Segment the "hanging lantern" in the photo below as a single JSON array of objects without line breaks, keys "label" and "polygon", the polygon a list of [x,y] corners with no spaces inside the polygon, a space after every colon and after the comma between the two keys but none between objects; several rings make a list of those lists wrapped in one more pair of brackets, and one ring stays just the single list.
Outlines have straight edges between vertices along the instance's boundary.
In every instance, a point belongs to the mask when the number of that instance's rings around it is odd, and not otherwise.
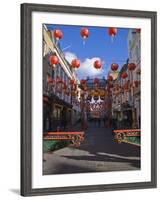
[{"label": "hanging lantern", "polygon": [[119,66],[118,65],[117,63],[112,63],[111,66],[111,70],[113,71],[117,71]]},{"label": "hanging lantern", "polygon": [[135,70],[136,66],[135,63],[129,63],[128,65],[128,69],[131,71]]},{"label": "hanging lantern", "polygon": [[55,55],[50,55],[49,61],[50,59],[50,66],[51,64],[54,68],[55,66],[55,65],[59,64],[59,60],[57,56]]},{"label": "hanging lantern", "polygon": [[86,84],[86,80],[82,79],[81,81],[80,79],[80,84],[82,85]]},{"label": "hanging lantern", "polygon": [[50,77],[49,76],[47,80],[48,84],[53,84],[53,79]]},{"label": "hanging lantern", "polygon": [[81,28],[80,33],[81,37],[84,39],[88,38],[89,34],[89,30],[86,28]]},{"label": "hanging lantern", "polygon": [[141,31],[140,27],[139,29],[138,27],[136,30],[136,33],[140,33]]},{"label": "hanging lantern", "polygon": [[102,64],[101,60],[97,60],[94,62],[94,66],[96,69],[100,69],[102,65]]},{"label": "hanging lantern", "polygon": [[113,81],[113,76],[109,75],[108,74],[107,81]]},{"label": "hanging lantern", "polygon": [[63,37],[63,34],[61,30],[57,29],[55,30],[54,30],[53,34],[54,38],[58,41],[59,40]]},{"label": "hanging lantern", "polygon": [[73,85],[74,84],[74,80],[72,79],[70,79],[69,82],[70,85]]},{"label": "hanging lantern", "polygon": [[80,66],[80,60],[77,59],[73,59],[71,63],[71,66],[74,68],[79,68]]},{"label": "hanging lantern", "polygon": [[112,43],[113,41],[113,39],[117,32],[117,28],[111,27],[108,28],[108,33],[111,37]]},{"label": "hanging lantern", "polygon": [[61,78],[57,76],[56,81],[56,83],[61,83],[62,82]]},{"label": "hanging lantern", "polygon": [[128,76],[126,72],[123,72],[121,76],[122,79],[126,79]]},{"label": "hanging lantern", "polygon": [[135,80],[134,83],[135,87],[137,88],[139,85],[139,81]]}]

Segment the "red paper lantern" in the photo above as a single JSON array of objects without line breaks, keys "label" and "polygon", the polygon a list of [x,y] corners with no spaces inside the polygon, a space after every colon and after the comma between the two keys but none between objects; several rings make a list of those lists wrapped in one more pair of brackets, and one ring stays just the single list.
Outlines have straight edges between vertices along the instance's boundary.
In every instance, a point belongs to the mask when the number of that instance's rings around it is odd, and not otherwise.
[{"label": "red paper lantern", "polygon": [[139,29],[138,27],[136,30],[137,33],[140,33],[141,31],[140,27]]},{"label": "red paper lantern", "polygon": [[112,63],[111,66],[111,70],[113,71],[117,71],[119,66],[118,65],[117,63]]},{"label": "red paper lantern", "polygon": [[123,72],[121,76],[122,79],[126,79],[128,76],[126,72]]},{"label": "red paper lantern", "polygon": [[55,40],[58,40],[62,38],[63,36],[63,34],[61,30],[57,29],[55,30],[54,31],[53,36],[55,36],[53,37],[57,39]]},{"label": "red paper lantern", "polygon": [[83,39],[84,39],[88,38],[89,34],[89,30],[86,28],[81,28],[80,33],[81,37],[83,37]]},{"label": "red paper lantern", "polygon": [[100,69],[102,65],[102,64],[101,60],[97,60],[94,62],[94,66],[96,69]]},{"label": "red paper lantern", "polygon": [[67,86],[64,82],[62,87],[65,91],[67,88]]},{"label": "red paper lantern", "polygon": [[138,87],[139,85],[139,81],[135,80],[134,83],[135,87]]},{"label": "red paper lantern", "polygon": [[50,55],[50,65],[54,65],[59,64],[59,60],[57,56],[54,55]]},{"label": "red paper lantern", "polygon": [[47,80],[48,84],[53,84],[53,79],[50,77],[49,76]]},{"label": "red paper lantern", "polygon": [[113,76],[109,75],[108,74],[107,80],[109,81],[113,81]]},{"label": "red paper lantern", "polygon": [[70,85],[73,85],[74,84],[74,80],[70,79],[69,82]]},{"label": "red paper lantern", "polygon": [[108,30],[108,34],[113,37],[115,36],[117,32],[117,28],[111,27],[109,27]]},{"label": "red paper lantern", "polygon": [[129,63],[128,65],[128,69],[131,71],[135,70],[136,66],[135,63]]},{"label": "red paper lantern", "polygon": [[77,59],[73,59],[71,63],[71,66],[74,68],[79,68],[80,66],[80,60]]},{"label": "red paper lantern", "polygon": [[80,79],[80,84],[82,85],[86,84],[86,80],[82,79],[81,81]]}]

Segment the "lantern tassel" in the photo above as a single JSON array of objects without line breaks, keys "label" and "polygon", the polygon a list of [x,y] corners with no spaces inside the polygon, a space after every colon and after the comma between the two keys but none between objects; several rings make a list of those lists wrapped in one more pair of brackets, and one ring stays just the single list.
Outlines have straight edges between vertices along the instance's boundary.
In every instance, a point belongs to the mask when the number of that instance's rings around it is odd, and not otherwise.
[{"label": "lantern tassel", "polygon": [[83,39],[83,45],[87,44],[86,43],[85,39]]},{"label": "lantern tassel", "polygon": [[114,39],[114,35],[112,35],[111,37],[111,41],[113,44]]}]

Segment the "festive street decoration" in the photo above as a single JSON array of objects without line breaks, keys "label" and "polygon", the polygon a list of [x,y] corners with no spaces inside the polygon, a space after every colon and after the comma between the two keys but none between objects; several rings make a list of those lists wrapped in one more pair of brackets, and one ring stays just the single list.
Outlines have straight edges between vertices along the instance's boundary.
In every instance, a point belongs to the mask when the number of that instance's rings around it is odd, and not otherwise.
[{"label": "festive street decoration", "polygon": [[140,81],[136,80],[134,82],[135,87],[137,88],[139,86],[139,82]]},{"label": "festive street decoration", "polygon": [[57,75],[56,82],[57,83],[62,83],[62,81],[60,77],[58,76]]},{"label": "festive street decoration", "polygon": [[80,79],[80,83],[82,86],[86,84],[86,80],[82,79],[81,81]]},{"label": "festive street decoration", "polygon": [[50,55],[49,61],[50,59],[50,66],[51,64],[54,68],[58,63],[59,65],[59,60],[57,56],[55,55]]},{"label": "festive street decoration", "polygon": [[69,82],[70,85],[73,85],[74,84],[74,80],[72,79],[70,79]]},{"label": "festive street decoration", "polygon": [[73,59],[71,63],[71,66],[74,68],[79,68],[80,66],[80,60],[77,59]]},{"label": "festive street decoration", "polygon": [[111,37],[111,41],[113,42],[113,39],[117,33],[117,28],[111,27],[108,28],[108,33]]},{"label": "festive street decoration", "polygon": [[127,72],[123,72],[121,76],[122,79],[126,79],[128,76]]},{"label": "festive street decoration", "polygon": [[63,82],[62,87],[65,91],[67,89],[67,85],[64,83]]},{"label": "festive street decoration", "polygon": [[107,81],[113,81],[113,76],[109,75],[108,74]]},{"label": "festive street decoration", "polygon": [[47,80],[48,84],[52,84],[53,83],[53,79],[50,77],[49,76]]},{"label": "festive street decoration", "polygon": [[85,42],[89,35],[89,30],[86,28],[81,28],[80,33],[80,34],[83,39],[83,45],[85,45]]},{"label": "festive street decoration", "polygon": [[119,66],[118,65],[117,63],[112,63],[111,66],[111,70],[113,71],[117,71]]},{"label": "festive street decoration", "polygon": [[129,63],[128,65],[128,69],[131,71],[135,70],[136,66],[135,63]]},{"label": "festive street decoration", "polygon": [[140,33],[141,31],[140,27],[139,29],[138,27],[136,30],[136,33]]},{"label": "festive street decoration", "polygon": [[94,63],[94,67],[97,69],[101,69],[102,64],[101,60],[96,60]]},{"label": "festive street decoration", "polygon": [[58,41],[63,37],[63,34],[61,30],[57,29],[55,31],[54,29],[53,35],[57,42]]}]

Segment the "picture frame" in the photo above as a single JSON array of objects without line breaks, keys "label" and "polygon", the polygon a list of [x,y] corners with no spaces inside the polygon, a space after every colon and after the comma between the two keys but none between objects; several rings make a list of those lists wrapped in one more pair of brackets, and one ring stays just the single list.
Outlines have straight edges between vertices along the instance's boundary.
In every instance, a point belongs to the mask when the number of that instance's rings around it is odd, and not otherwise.
[{"label": "picture frame", "polygon": [[[21,195],[24,196],[47,195],[51,195],[73,193],[100,192],[104,191],[123,190],[153,188],[157,187],[157,65],[157,13],[149,11],[126,10],[114,9],[81,7],[75,6],[69,6],[34,4],[25,4],[27,3],[21,5]],[[33,77],[32,70],[32,58],[33,60],[32,50],[33,46],[32,45],[33,40],[32,33],[33,25],[32,21],[34,12],[41,13],[54,13],[78,15],[82,16],[83,15],[89,16],[93,15],[98,16],[103,16],[131,18],[147,19],[150,20],[151,31],[150,35],[151,51],[150,49],[151,55],[151,88],[149,88],[151,95],[151,106],[150,110],[151,114],[151,126],[150,135],[151,139],[150,144],[151,150],[150,169],[150,181],[142,181],[126,183],[96,184],[90,185],[80,185],[78,180],[78,186],[52,187],[47,187],[33,188],[33,174],[32,161],[33,163],[32,152],[33,148],[32,144],[33,138],[32,122],[33,115],[32,111],[33,107],[32,90]]]}]

